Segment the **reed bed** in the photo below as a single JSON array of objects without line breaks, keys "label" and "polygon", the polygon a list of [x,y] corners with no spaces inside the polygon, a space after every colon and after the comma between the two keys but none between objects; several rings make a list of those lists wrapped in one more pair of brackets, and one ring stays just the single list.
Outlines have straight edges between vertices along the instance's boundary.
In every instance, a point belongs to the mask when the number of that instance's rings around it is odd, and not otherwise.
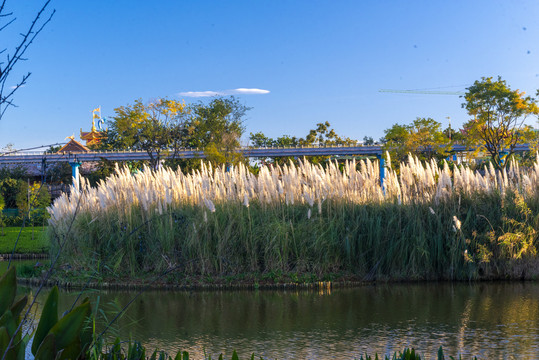
[{"label": "reed bed", "polygon": [[[433,161],[425,163],[410,155],[408,162],[401,164],[399,174],[388,168],[384,187],[380,187],[378,163],[369,160],[315,165],[305,160],[283,166],[262,167],[256,177],[242,164],[229,171],[203,163],[201,169],[188,174],[164,168],[154,171],[147,169],[132,175],[127,168],[117,168],[114,174],[93,188],[83,178],[80,186],[63,195],[48,209],[51,216],[48,231],[54,252],[60,239],[69,238],[61,256],[63,261],[78,269],[95,269],[104,274],[133,276],[172,269],[195,275],[232,275],[244,273],[292,272],[321,274],[339,272],[367,279],[466,279],[482,277],[532,277],[539,272],[534,269],[537,237],[539,200],[539,163],[522,170],[515,161],[504,171],[495,171],[491,166],[476,172],[464,166],[451,169],[446,162],[440,167]],[[69,225],[74,217],[74,227],[68,232]]]}]

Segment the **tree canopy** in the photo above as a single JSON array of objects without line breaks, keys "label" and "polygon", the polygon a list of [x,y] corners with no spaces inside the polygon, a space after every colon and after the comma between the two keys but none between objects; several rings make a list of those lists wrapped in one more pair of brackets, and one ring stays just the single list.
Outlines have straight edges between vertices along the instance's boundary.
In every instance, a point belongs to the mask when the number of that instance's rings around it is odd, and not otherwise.
[{"label": "tree canopy", "polygon": [[108,129],[106,138],[101,146],[108,149],[130,149],[147,151],[151,158],[150,165],[155,168],[166,155],[167,163],[191,167],[195,166],[192,161],[176,159],[176,156],[181,148],[197,148],[203,150],[208,160],[218,163],[233,163],[240,161],[240,157],[233,150],[239,146],[239,140],[244,131],[243,120],[245,113],[250,109],[242,105],[236,98],[216,98],[208,103],[201,102],[187,106],[183,102],[167,99],[160,99],[146,104],[141,100],[136,100],[133,104],[116,108]]},{"label": "tree canopy", "polygon": [[395,124],[390,128],[384,131],[385,135],[382,139],[384,145],[384,149],[390,153],[394,166],[397,166],[400,162],[404,161],[409,153],[417,156],[421,159],[443,158],[447,156],[450,145],[448,137],[444,134],[440,123],[430,118],[421,118],[417,117],[411,124],[405,125]]},{"label": "tree canopy", "polygon": [[479,81],[475,81],[473,85],[468,88],[464,97],[466,101],[462,105],[473,118],[464,125],[464,129],[469,145],[476,146],[478,150],[485,150],[492,158],[494,165],[498,168],[504,168],[503,155],[511,155],[514,151],[515,146],[519,143],[524,142],[532,136],[531,127],[523,124],[527,116],[539,114],[539,109],[535,99],[518,90],[512,90],[500,76],[495,82],[491,77],[483,78]]},{"label": "tree canopy", "polygon": [[155,168],[160,161],[163,151],[180,147],[184,145],[186,133],[185,120],[185,104],[179,101],[166,99],[161,99],[145,104],[140,98],[132,105],[123,106],[116,108],[103,145],[113,149],[130,149],[147,151],[150,157],[150,165]]}]

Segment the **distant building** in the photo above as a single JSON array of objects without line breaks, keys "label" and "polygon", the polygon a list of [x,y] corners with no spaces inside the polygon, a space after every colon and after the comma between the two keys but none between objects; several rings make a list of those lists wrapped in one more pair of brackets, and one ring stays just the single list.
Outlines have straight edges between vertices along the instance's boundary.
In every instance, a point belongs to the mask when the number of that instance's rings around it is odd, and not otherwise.
[{"label": "distant building", "polygon": [[89,148],[83,145],[74,139],[73,135],[72,137],[69,137],[70,141],[56,152],[59,153],[82,153],[89,152],[90,150]]},{"label": "distant building", "polygon": [[[81,128],[80,133],[80,138],[86,141],[86,146],[98,145],[104,137],[103,130],[102,132],[101,125],[105,123],[105,119],[101,117],[100,112],[100,107],[93,110],[92,113],[92,127],[90,132],[83,132]],[[95,124],[96,118],[99,125],[100,131],[97,130]]]}]

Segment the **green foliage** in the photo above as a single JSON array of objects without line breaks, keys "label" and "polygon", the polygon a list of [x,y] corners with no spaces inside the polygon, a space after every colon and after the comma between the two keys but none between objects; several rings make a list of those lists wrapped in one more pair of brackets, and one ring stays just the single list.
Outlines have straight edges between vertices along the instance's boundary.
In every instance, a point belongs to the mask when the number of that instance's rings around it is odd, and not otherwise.
[{"label": "green foliage", "polygon": [[58,162],[50,165],[47,169],[47,181],[51,183],[62,183],[68,185],[72,184],[72,169],[68,162]]},{"label": "green foliage", "polygon": [[[247,208],[240,204],[223,202],[215,204],[215,213],[190,205],[172,206],[165,212],[147,218],[140,209],[132,208],[128,223],[122,222],[113,211],[97,218],[94,214],[79,214],[68,237],[62,258],[76,269],[97,269],[104,277],[131,276],[144,276],[149,273],[159,273],[179,264],[183,274],[194,275],[226,276],[243,273],[277,274],[304,273],[322,274],[334,272],[350,273],[364,279],[467,279],[490,275],[488,269],[534,252],[537,246],[537,236],[530,237],[535,221],[531,216],[514,217],[521,225],[516,225],[505,218],[513,213],[514,201],[508,196],[493,193],[488,195],[466,195],[454,194],[448,201],[400,205],[392,202],[377,204],[356,204],[343,200],[325,200],[320,213],[306,204],[268,206],[254,201]],[[519,232],[526,235],[512,240],[512,248],[503,244],[504,234]],[[539,209],[539,199],[526,199],[526,206],[535,214]],[[462,222],[456,230],[455,218]]]},{"label": "green foliage", "polygon": [[19,191],[16,197],[17,208],[25,214],[28,213],[28,218],[31,224],[43,224],[48,217],[46,209],[51,203],[51,197],[47,187],[39,183],[35,183],[29,186],[23,182],[20,185]]},{"label": "green foliage", "polygon": [[[305,138],[299,138],[288,135],[284,135],[275,139],[268,137],[261,132],[251,133],[249,139],[252,146],[259,147],[284,147],[307,146],[349,146],[356,145],[357,141],[347,137],[342,137],[337,134],[335,130],[331,128],[331,124],[327,121],[323,123],[317,123],[315,129],[311,129]],[[271,159],[272,162],[280,165],[285,164],[294,159],[291,157],[280,157]],[[311,162],[317,164],[329,159],[329,156],[320,156],[318,157],[310,156],[306,158]]]},{"label": "green foliage", "polygon": [[10,268],[0,279],[0,356],[6,355],[6,359],[24,359],[25,349],[29,339],[28,335],[22,337],[21,332],[15,332],[21,323],[21,313],[27,301],[26,295],[20,299],[15,301],[17,291],[16,272],[15,268]]},{"label": "green foliage", "polygon": [[28,174],[27,170],[24,166],[20,165],[16,165],[18,166],[5,166],[0,168],[0,181],[7,179],[24,180],[28,179]]},{"label": "green foliage", "polygon": [[411,124],[407,125],[394,124],[392,127],[384,131],[385,135],[383,139],[384,146],[384,150],[389,152],[391,157],[393,167],[398,168],[399,164],[407,158],[408,154],[412,154],[423,160],[429,160],[433,158],[442,159],[448,155],[449,145],[449,140],[442,131],[441,124],[430,118],[416,118]]},{"label": "green foliage", "polygon": [[184,145],[187,132],[184,122],[186,113],[184,103],[175,100],[161,99],[145,104],[139,99],[132,105],[122,106],[115,109],[115,115],[109,125],[106,136],[101,147],[119,150],[131,149],[147,151],[151,158],[150,164],[154,169],[161,159],[164,151],[172,148],[176,149]]},{"label": "green foliage", "polygon": [[[110,122],[106,137],[101,146],[104,149],[124,150],[129,149],[147,151],[151,158],[150,164],[154,169],[161,160],[166,158],[166,164],[173,167],[181,166],[186,171],[198,167],[199,161],[180,159],[176,156],[182,148],[198,148],[204,151],[209,160],[215,164],[229,163],[233,164],[243,160],[238,154],[233,151],[239,144],[239,140],[244,131],[243,118],[249,109],[233,98],[215,98],[208,104],[201,102],[186,107],[184,103],[177,101],[165,99],[160,99],[153,103],[145,104],[140,100],[136,100],[133,105],[122,106],[114,110],[116,114]],[[103,170],[108,167],[105,163]]]},{"label": "green foliage", "polygon": [[230,164],[236,164],[243,160],[242,156],[234,151],[240,145],[239,140],[245,129],[243,123],[243,119],[246,113],[250,108],[243,105],[237,99],[233,98],[219,98],[213,99],[208,105],[202,102],[195,104],[190,107],[190,118],[187,124],[190,136],[187,145],[190,147],[199,148],[204,150],[207,160],[215,165],[227,163]]},{"label": "green foliage", "polygon": [[461,105],[474,118],[465,124],[464,128],[469,145],[479,146],[478,151],[483,150],[489,153],[496,168],[504,168],[506,163],[502,161],[504,151],[511,155],[516,145],[536,136],[529,127],[524,125],[524,121],[528,115],[539,115],[539,109],[535,99],[517,90],[512,90],[500,76],[495,82],[491,77],[483,78],[479,81],[475,81],[473,85],[467,89],[465,96],[466,102]]},{"label": "green foliage", "polygon": [[22,191],[26,191],[25,186],[26,182],[20,179],[10,178],[0,179],[0,194],[3,198],[5,203],[5,208],[17,208],[17,194]]},{"label": "green foliage", "polygon": [[[41,227],[31,228],[23,228],[19,240],[17,244],[16,253],[46,253],[49,249],[49,242],[44,233]],[[4,254],[11,253],[21,230],[21,227],[5,227],[1,233],[0,231],[0,254]]]},{"label": "green foliage", "polygon": [[[3,197],[0,192],[0,226],[5,226],[4,219],[3,211],[5,204]],[[2,233],[3,235],[3,232]]]}]

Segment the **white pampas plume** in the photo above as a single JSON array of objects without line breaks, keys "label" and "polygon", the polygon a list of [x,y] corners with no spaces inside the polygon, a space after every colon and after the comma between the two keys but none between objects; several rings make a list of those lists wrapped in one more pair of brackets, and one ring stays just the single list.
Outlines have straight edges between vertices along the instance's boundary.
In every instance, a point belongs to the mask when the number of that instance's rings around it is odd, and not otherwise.
[{"label": "white pampas plume", "polygon": [[433,208],[429,206],[429,210],[431,213],[431,214],[435,215],[435,211],[432,209]]},{"label": "white pampas plume", "polygon": [[246,192],[244,195],[243,205],[248,208],[249,206],[249,200]]},{"label": "white pampas plume", "polygon": [[204,200],[205,204],[212,213],[215,212],[215,207],[213,202],[209,199],[206,199]]},{"label": "white pampas plume", "polygon": [[461,223],[459,219],[455,216],[453,216],[454,225],[456,229],[456,230],[460,230],[461,228]]},{"label": "white pampas plume", "polygon": [[308,211],[307,216],[309,220],[311,217],[311,209],[308,209]]}]

